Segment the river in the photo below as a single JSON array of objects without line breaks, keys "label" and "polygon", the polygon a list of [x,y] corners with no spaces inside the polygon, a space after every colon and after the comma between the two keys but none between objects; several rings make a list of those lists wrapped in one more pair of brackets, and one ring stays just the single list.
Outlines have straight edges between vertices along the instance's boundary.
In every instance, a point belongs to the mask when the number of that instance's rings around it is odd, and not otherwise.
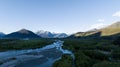
[{"label": "river", "polygon": [[0,67],[52,67],[52,65],[56,60],[60,59],[63,54],[70,54],[73,58],[74,60],[74,55],[71,51],[67,50],[66,50],[62,48],[64,41],[63,41],[57,40],[59,41],[56,41],[52,44],[46,46],[42,48],[33,49],[25,50],[17,50],[2,52],[0,52],[0,62],[4,63],[0,65]]}]

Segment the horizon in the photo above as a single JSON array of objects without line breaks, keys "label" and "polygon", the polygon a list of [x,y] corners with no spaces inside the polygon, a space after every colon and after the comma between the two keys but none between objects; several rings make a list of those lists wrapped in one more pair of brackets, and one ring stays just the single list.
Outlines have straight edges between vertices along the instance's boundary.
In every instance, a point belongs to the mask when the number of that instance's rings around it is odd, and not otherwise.
[{"label": "horizon", "polygon": [[[36,33],[40,31],[47,32],[55,33],[59,34],[60,33],[64,33],[68,35],[70,35],[80,32],[85,32],[96,29],[97,30],[104,28],[111,25],[119,22],[120,24],[120,21],[116,21],[116,22],[103,26],[99,28],[94,28],[84,31],[78,31],[74,33],[70,33],[60,32],[53,32],[46,30],[39,30],[35,31],[35,32],[31,30],[29,29],[22,28],[18,30],[10,32],[10,33],[8,33],[7,34],[10,34],[14,32],[19,32],[17,31],[25,30],[32,31],[34,33]],[[7,33],[4,33],[5,32],[0,32],[1,33],[5,34]]]},{"label": "horizon", "polygon": [[41,30],[53,32],[60,33],[65,33],[70,34],[78,32],[85,32],[85,31],[93,29],[98,28],[98,29],[104,27],[113,23],[113,22],[120,21],[120,7],[119,9],[120,4],[120,0],[98,0],[100,1],[92,0],[54,0],[40,0],[42,1],[34,0],[19,0],[21,1],[15,0],[1,0],[0,3],[0,10],[1,8],[0,15],[0,32],[2,32],[6,34],[22,29],[26,29],[30,30],[34,32]]}]

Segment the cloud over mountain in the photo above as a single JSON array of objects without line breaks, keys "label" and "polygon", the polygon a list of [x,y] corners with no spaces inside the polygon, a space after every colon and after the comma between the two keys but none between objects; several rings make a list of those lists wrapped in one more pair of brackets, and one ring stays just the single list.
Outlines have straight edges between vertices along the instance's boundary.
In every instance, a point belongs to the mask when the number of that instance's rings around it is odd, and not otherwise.
[{"label": "cloud over mountain", "polygon": [[118,11],[114,13],[113,16],[116,17],[120,17],[120,11]]}]

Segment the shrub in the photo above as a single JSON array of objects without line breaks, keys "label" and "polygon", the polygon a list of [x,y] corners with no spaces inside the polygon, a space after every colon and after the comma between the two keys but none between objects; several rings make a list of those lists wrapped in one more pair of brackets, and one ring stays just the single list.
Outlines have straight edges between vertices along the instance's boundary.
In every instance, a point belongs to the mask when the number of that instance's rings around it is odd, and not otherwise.
[{"label": "shrub", "polygon": [[112,58],[114,58],[116,60],[120,60],[120,48],[113,50],[111,54],[112,54]]},{"label": "shrub", "polygon": [[103,60],[108,60],[108,56],[96,50],[84,50],[83,53],[88,56],[92,59]]},{"label": "shrub", "polygon": [[105,62],[98,63],[92,66],[95,67],[120,67],[120,62],[111,62],[103,61]]},{"label": "shrub", "polygon": [[117,38],[117,39],[113,41],[114,46],[115,45],[119,45],[120,47],[120,37]]},{"label": "shrub", "polygon": [[53,67],[72,67],[73,61],[72,57],[70,55],[66,54],[64,55],[63,55],[61,59],[57,61],[53,64]]},{"label": "shrub", "polygon": [[4,63],[0,61],[0,65],[2,65]]},{"label": "shrub", "polygon": [[76,67],[91,67],[93,63],[92,62],[92,61],[88,56],[84,55],[85,54],[80,51],[79,51],[75,53],[75,63]]}]

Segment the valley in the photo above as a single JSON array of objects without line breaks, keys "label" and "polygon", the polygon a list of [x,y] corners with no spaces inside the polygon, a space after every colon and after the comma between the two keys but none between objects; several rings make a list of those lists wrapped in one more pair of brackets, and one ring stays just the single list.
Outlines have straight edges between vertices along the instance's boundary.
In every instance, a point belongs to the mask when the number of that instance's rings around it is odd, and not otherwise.
[{"label": "valley", "polygon": [[120,67],[120,0],[0,0],[0,67]]},{"label": "valley", "polygon": [[[2,40],[1,38],[0,41],[0,67],[119,67],[120,65],[120,37],[119,22],[116,23],[111,25],[105,28],[104,28],[97,30],[93,30],[85,32],[80,32],[76,33],[64,38],[43,38],[34,33],[34,32],[27,30],[24,29],[17,32],[14,32],[10,34],[3,36]],[[102,35],[104,34],[108,33],[107,34],[109,35]],[[106,31],[104,30],[109,30],[111,31]],[[117,28],[116,26],[117,23]]]}]

